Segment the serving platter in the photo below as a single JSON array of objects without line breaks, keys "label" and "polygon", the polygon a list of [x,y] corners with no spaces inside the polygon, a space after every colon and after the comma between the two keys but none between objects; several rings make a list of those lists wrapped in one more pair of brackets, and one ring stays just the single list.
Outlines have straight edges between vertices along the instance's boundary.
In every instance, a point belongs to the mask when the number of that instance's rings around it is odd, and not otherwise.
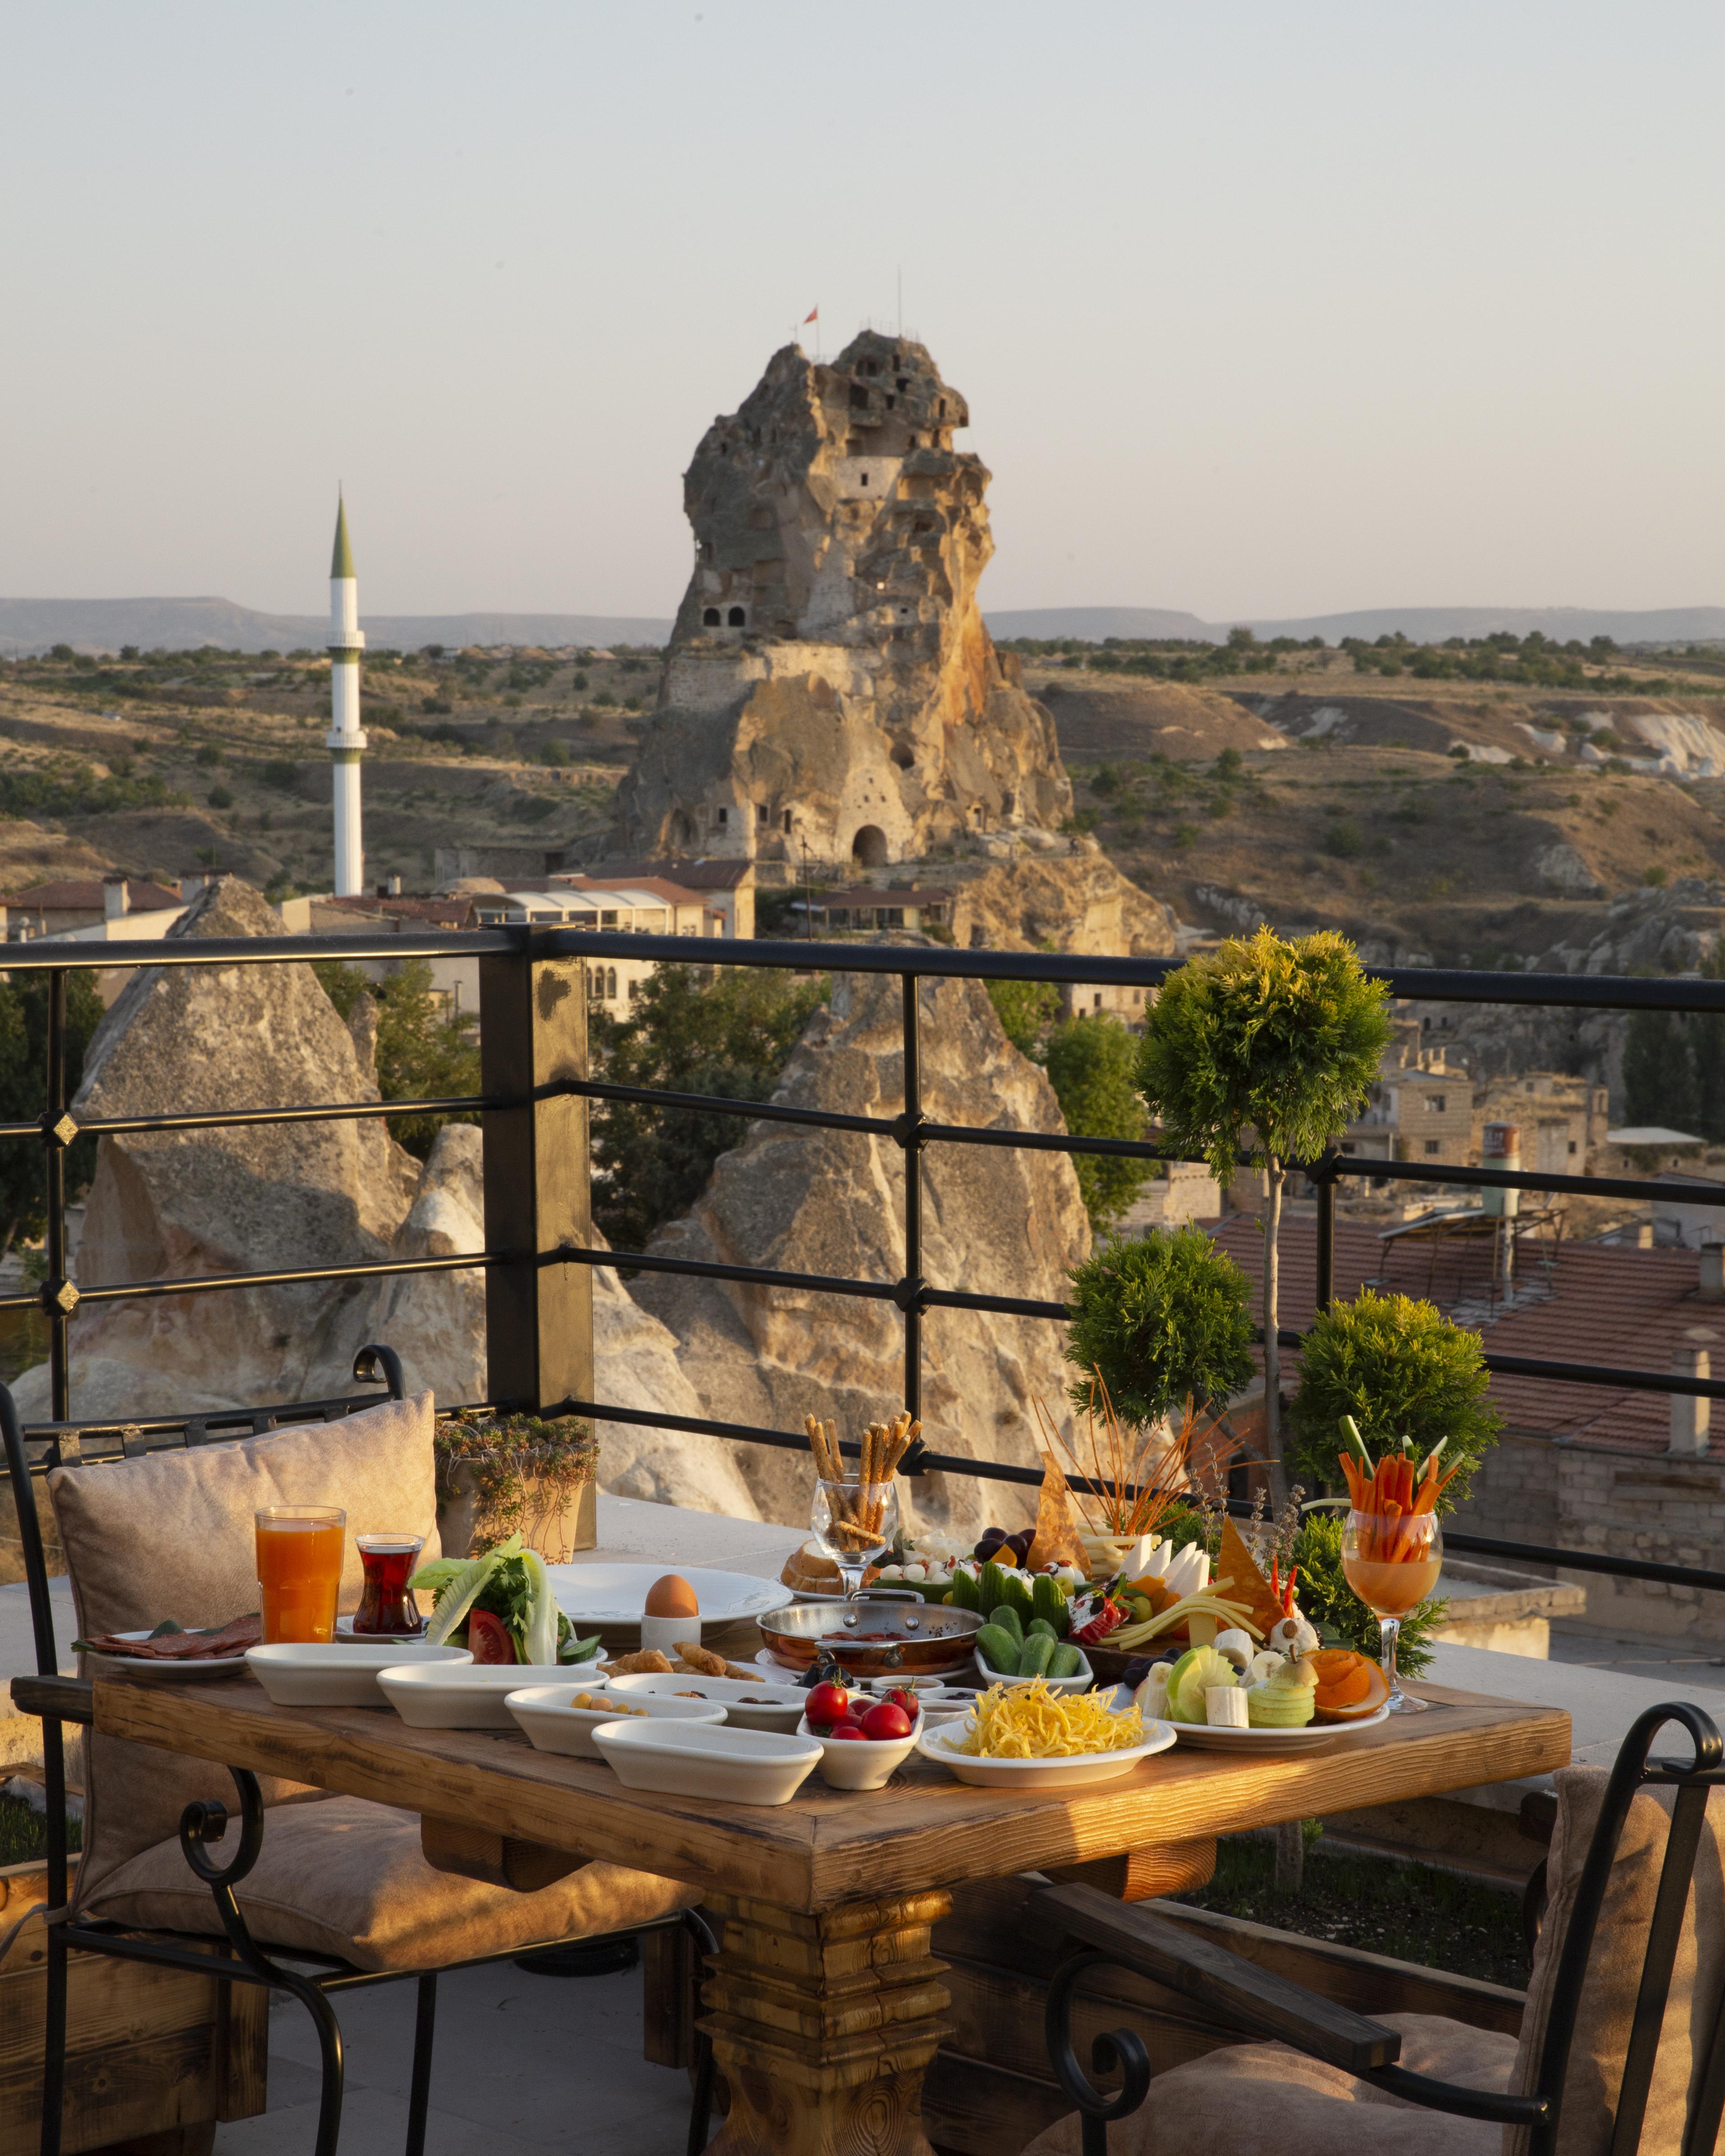
[{"label": "serving platter", "polygon": [[1173,1747],[1176,1740],[1173,1727],[1163,1722],[1147,1722],[1144,1743],[1115,1751],[1038,1758],[1002,1758],[969,1754],[958,1750],[967,1732],[968,1719],[922,1728],[916,1749],[969,1785],[1029,1792],[1083,1787],[1112,1780],[1130,1772],[1143,1760]]},{"label": "serving platter", "polygon": [[667,1564],[574,1563],[547,1568],[556,1602],[578,1629],[590,1625],[619,1630],[639,1628],[646,1595],[655,1583],[673,1570],[688,1582],[698,1599],[700,1623],[715,1625],[772,1614],[791,1605],[793,1592],[779,1581],[721,1570]]},{"label": "serving platter", "polygon": [[1314,1751],[1382,1724],[1389,1715],[1388,1702],[1372,1713],[1353,1722],[1337,1723],[1312,1723],[1298,1728],[1278,1729],[1264,1727],[1243,1729],[1178,1722],[1172,1725],[1182,1743],[1196,1748],[1232,1753],[1240,1756]]},{"label": "serving platter", "polygon": [[[198,1681],[240,1674],[246,1670],[246,1649],[230,1656],[179,1660],[121,1656],[88,1648],[80,1650],[91,1665],[102,1671],[142,1673],[167,1681]],[[118,1631],[110,1635],[121,1640],[143,1642],[155,1635],[151,1629]]]},{"label": "serving platter", "polygon": [[[603,1758],[593,1738],[596,1728],[625,1718],[658,1719],[716,1725],[726,1719],[723,1705],[652,1695],[628,1697],[626,1717],[624,1700],[611,1703],[608,1686],[530,1686],[506,1695],[506,1711],[536,1749],[576,1758]],[[591,1709],[574,1707],[573,1700],[585,1696],[603,1702]]]}]

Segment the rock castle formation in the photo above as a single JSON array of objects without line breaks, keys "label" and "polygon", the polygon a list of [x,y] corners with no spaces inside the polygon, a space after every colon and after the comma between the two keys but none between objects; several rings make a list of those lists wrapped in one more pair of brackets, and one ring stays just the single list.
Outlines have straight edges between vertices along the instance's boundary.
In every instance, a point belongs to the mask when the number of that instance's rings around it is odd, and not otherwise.
[{"label": "rock castle formation", "polygon": [[701,442],[684,483],[697,559],[667,653],[659,701],[618,798],[613,840],[625,855],[700,854],[767,863],[879,865],[920,857],[985,832],[1058,828],[1073,805],[1049,714],[1022,689],[1016,659],[996,653],[978,607],[977,586],[993,547],[983,498],[990,475],[977,457],[952,447],[969,413],[920,344],[865,331],[829,365],[784,346],[736,414],[718,418]]}]

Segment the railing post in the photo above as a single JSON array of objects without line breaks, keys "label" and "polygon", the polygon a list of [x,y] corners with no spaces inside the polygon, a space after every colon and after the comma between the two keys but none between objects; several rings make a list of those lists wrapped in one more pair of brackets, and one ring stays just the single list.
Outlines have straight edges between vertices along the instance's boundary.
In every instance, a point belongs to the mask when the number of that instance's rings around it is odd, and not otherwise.
[{"label": "railing post", "polygon": [[1327,1148],[1319,1162],[1316,1181],[1316,1309],[1320,1312],[1327,1309],[1334,1299],[1334,1238],[1337,1157],[1332,1148]]},{"label": "railing post", "polygon": [[69,1321],[78,1297],[67,1276],[65,1197],[65,1152],[69,1142],[66,1092],[66,971],[57,967],[49,973],[45,1081],[46,1101],[42,1123],[44,1156],[47,1278],[42,1291],[49,1335],[50,1414],[55,1422],[69,1421]]},{"label": "railing post", "polygon": [[583,1264],[542,1264],[542,1255],[568,1243],[585,1246],[592,1240],[588,1104],[582,1096],[547,1090],[588,1075],[585,966],[580,959],[541,955],[544,930],[527,928],[517,952],[480,958],[481,1085],[485,1094],[521,1096],[525,1106],[483,1111],[485,1224],[486,1249],[511,1253],[510,1262],[489,1267],[486,1276],[487,1398],[540,1413],[570,1399],[593,1399],[591,1274]]},{"label": "railing post", "polygon": [[899,1299],[904,1318],[904,1399],[906,1410],[914,1419],[921,1419],[921,1352],[922,1271],[921,1158],[922,1154],[918,977],[909,973],[901,977],[904,1105],[900,1137],[904,1163],[905,1267]]}]

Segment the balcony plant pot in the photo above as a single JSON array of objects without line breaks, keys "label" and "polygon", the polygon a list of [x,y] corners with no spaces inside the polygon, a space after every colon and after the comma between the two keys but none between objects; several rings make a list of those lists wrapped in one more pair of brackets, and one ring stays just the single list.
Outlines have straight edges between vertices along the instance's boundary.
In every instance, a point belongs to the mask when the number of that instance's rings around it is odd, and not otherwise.
[{"label": "balcony plant pot", "polygon": [[464,1410],[439,1418],[436,1441],[438,1520],[443,1552],[447,1556],[480,1555],[516,1532],[549,1563],[567,1563],[576,1551],[596,1547],[596,1442],[588,1424],[572,1418],[551,1422],[527,1415],[494,1415],[481,1410]]}]

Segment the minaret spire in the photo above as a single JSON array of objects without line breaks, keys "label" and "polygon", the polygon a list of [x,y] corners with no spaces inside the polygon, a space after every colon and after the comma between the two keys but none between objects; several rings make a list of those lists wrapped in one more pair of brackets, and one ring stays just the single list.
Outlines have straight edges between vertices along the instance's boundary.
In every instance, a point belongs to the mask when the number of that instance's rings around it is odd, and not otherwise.
[{"label": "minaret spire", "polygon": [[357,581],[342,499],[338,490],[338,510],[330,575],[331,605],[331,724],[325,742],[332,756],[335,857],[334,892],[337,896],[361,896],[364,885],[360,760],[367,742],[359,723],[360,656],[366,639],[357,626]]}]

